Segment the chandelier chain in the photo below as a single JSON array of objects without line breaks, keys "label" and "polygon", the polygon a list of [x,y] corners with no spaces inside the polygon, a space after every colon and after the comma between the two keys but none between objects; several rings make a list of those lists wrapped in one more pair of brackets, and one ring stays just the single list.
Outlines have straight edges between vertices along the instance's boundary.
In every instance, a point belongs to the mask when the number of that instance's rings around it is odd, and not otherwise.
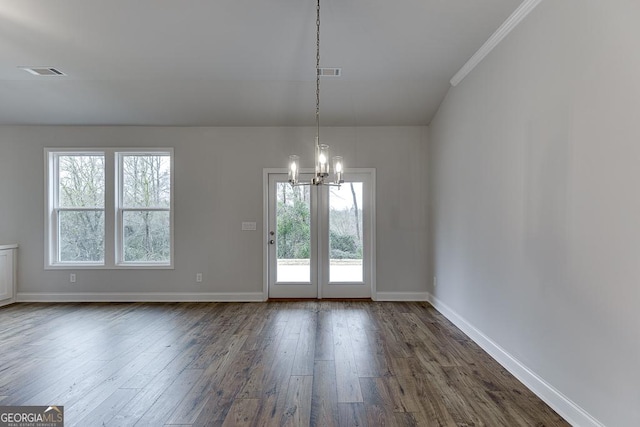
[{"label": "chandelier chain", "polygon": [[316,30],[317,28],[316,37],[316,145],[320,145],[320,77],[320,0],[317,0],[316,15]]}]

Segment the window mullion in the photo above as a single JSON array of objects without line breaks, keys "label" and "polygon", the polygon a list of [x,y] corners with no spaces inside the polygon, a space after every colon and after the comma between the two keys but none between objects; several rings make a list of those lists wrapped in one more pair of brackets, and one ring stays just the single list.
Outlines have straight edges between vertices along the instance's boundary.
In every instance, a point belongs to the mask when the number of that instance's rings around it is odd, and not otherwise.
[{"label": "window mullion", "polygon": [[106,150],[104,154],[105,156],[105,198],[104,202],[105,206],[105,234],[104,238],[105,250],[105,266],[110,267],[116,265],[114,237],[116,232],[116,223],[115,219],[116,211],[116,202],[115,198],[116,192],[115,165],[114,152],[111,150]]},{"label": "window mullion", "polygon": [[48,257],[50,264],[54,264],[60,261],[60,255],[59,232],[59,215],[58,210],[59,209],[55,208],[50,211],[49,225],[50,229],[49,233],[50,235],[49,249],[50,253]]},{"label": "window mullion", "polygon": [[60,262],[59,227],[59,216],[58,212],[59,200],[58,193],[59,195],[59,175],[58,171],[59,165],[59,160],[58,155],[49,155],[49,165],[50,169],[49,177],[52,182],[49,182],[49,196],[51,199],[51,205],[53,209],[49,210],[49,236],[50,240],[48,249],[50,251],[48,259],[50,264]]},{"label": "window mullion", "polygon": [[73,207],[69,208],[55,208],[56,213],[57,212],[103,212],[105,209],[101,207]]},{"label": "window mullion", "polygon": [[171,210],[170,208],[158,207],[130,207],[126,208],[120,208],[121,211],[126,212],[170,212]]}]

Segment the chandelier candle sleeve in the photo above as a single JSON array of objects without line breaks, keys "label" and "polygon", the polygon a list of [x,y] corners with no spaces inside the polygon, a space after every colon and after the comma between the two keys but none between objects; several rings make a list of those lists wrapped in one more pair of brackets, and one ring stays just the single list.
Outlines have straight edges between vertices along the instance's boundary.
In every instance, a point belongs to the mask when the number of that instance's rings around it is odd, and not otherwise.
[{"label": "chandelier candle sleeve", "polygon": [[329,146],[325,144],[317,144],[316,167],[316,176],[323,178],[329,176]]},{"label": "chandelier candle sleeve", "polygon": [[289,183],[295,185],[298,183],[299,175],[299,155],[289,155],[289,166],[288,177]]},{"label": "chandelier candle sleeve", "polygon": [[344,172],[343,159],[341,156],[334,156],[333,159],[334,182],[336,184],[340,184],[344,182],[343,173]]}]

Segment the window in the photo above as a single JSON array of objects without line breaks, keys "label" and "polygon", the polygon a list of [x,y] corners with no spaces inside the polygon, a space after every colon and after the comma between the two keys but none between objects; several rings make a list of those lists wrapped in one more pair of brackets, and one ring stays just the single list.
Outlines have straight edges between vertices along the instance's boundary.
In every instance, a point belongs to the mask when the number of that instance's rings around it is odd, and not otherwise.
[{"label": "window", "polygon": [[171,160],[169,155],[160,153],[148,154],[131,154],[119,153],[118,158],[119,179],[118,194],[118,219],[121,226],[119,231],[121,255],[120,263],[168,263],[170,259],[170,216],[171,194]]},{"label": "window", "polygon": [[51,216],[52,224],[55,235],[56,263],[87,264],[104,264],[104,242],[105,226],[104,191],[105,187],[104,154],[100,153],[85,154],[81,153],[60,154],[53,157],[55,183]]},{"label": "window", "polygon": [[47,149],[45,153],[47,170],[46,233],[46,268],[172,268],[173,250],[173,187],[172,183],[173,153],[171,149],[153,150],[75,150],[71,149],[59,150]]}]

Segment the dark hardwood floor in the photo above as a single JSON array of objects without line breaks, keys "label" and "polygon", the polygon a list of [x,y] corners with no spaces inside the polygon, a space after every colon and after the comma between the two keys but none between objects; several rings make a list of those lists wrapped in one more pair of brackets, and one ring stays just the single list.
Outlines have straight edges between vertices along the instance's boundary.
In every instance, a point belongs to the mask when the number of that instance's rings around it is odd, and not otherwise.
[{"label": "dark hardwood floor", "polygon": [[351,301],[282,301],[261,303],[17,304],[0,309],[0,405],[64,405],[66,426],[322,426],[564,426],[568,424],[427,303],[382,303]]}]

